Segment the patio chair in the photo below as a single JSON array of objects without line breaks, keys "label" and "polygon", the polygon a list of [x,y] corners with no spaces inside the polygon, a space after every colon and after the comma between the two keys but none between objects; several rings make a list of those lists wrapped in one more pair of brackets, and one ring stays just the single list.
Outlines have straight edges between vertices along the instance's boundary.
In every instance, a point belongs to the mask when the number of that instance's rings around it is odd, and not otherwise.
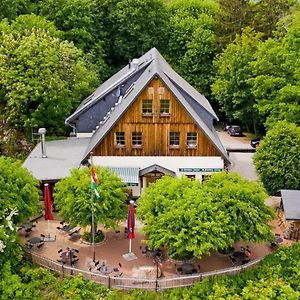
[{"label": "patio chair", "polygon": [[62,251],[63,253],[63,249],[59,249],[58,251],[59,255]]},{"label": "patio chair", "polygon": [[237,262],[236,258],[231,255],[230,254],[229,258],[232,265],[235,265]]},{"label": "patio chair", "polygon": [[79,250],[77,249],[72,249],[74,252],[79,253]]},{"label": "patio chair", "polygon": [[176,273],[179,274],[179,275],[183,273],[183,269],[181,267],[177,267],[176,269]]},{"label": "patio chair", "polygon": [[43,247],[45,243],[43,242],[42,242],[36,246],[38,247],[36,248],[40,248],[39,249]]}]

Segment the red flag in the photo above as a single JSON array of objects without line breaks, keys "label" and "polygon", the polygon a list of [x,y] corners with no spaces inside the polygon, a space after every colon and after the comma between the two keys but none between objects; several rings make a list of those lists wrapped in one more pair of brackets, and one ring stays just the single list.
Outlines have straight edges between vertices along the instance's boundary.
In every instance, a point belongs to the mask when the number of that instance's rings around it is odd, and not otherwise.
[{"label": "red flag", "polygon": [[45,183],[47,184],[44,184],[44,197],[45,215],[45,220],[53,220],[54,218],[51,212],[51,205],[52,207],[51,201],[51,197],[49,188],[49,184]]},{"label": "red flag", "polygon": [[92,180],[97,186],[98,183],[98,179],[97,175],[93,166],[91,168],[91,172]]},{"label": "red flag", "polygon": [[134,237],[135,218],[134,213],[134,202],[132,199],[130,202],[128,214],[127,226],[128,228],[128,237],[129,239],[133,239]]}]

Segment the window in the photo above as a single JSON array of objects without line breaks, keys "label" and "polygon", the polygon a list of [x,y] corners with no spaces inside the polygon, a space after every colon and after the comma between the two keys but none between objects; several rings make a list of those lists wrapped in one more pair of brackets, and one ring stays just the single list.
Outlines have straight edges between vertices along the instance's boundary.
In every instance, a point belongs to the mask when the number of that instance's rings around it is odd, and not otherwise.
[{"label": "window", "polygon": [[144,99],[142,102],[142,111],[143,115],[152,115],[152,100],[150,99]]},{"label": "window", "polygon": [[188,148],[196,148],[197,146],[197,133],[195,132],[188,132],[187,135],[187,139],[186,144]]},{"label": "window", "polygon": [[172,147],[178,148],[179,146],[180,137],[180,133],[178,132],[170,132],[170,137],[169,146]]},{"label": "window", "polygon": [[116,132],[116,146],[119,147],[124,147],[125,145],[125,132]]},{"label": "window", "polygon": [[186,177],[192,180],[195,180],[196,176],[197,175],[185,175]]},{"label": "window", "polygon": [[170,100],[166,99],[161,99],[160,102],[160,114],[163,115],[169,115],[170,113]]},{"label": "window", "polygon": [[135,147],[141,147],[142,145],[142,133],[140,132],[132,132],[132,146]]}]

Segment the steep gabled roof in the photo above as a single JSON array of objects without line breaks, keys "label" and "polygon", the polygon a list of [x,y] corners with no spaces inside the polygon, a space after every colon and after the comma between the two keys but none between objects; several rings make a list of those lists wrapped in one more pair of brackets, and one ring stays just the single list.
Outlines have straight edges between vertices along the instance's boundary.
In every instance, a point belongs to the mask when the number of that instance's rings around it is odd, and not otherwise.
[{"label": "steep gabled roof", "polygon": [[176,73],[156,49],[153,48],[140,58],[135,66],[125,67],[99,87],[91,96],[87,98],[69,118],[67,118],[66,123],[71,123],[82,113],[89,109],[104,97],[110,92],[117,89],[121,84],[133,76],[140,72],[135,81],[119,99],[106,115],[104,119],[99,124],[95,130],[84,155],[83,160],[87,158],[92,150],[98,145],[144,89],[150,82],[156,76],[160,78],[169,89],[174,96],[181,104],[195,122],[224,158],[229,161],[227,153],[213,127],[212,120],[217,118],[208,100]]}]

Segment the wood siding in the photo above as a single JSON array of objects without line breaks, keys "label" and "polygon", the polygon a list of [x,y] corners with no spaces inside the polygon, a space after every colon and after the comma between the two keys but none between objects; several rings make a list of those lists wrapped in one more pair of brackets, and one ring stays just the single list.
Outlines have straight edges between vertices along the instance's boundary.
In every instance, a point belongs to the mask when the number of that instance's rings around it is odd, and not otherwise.
[{"label": "wood siding", "polygon": [[[150,83],[139,96],[137,100],[131,105],[118,122],[105,137],[99,145],[93,151],[95,156],[220,156],[219,152],[198,127],[184,108],[174,97],[160,79],[153,79]],[[173,148],[169,146],[169,132],[180,132],[180,144],[178,148]],[[193,148],[186,147],[187,132],[197,132],[197,146]],[[160,99],[170,99],[170,115],[160,115]],[[152,115],[142,115],[142,104],[144,99],[152,99]],[[132,132],[142,132],[142,141],[143,143],[141,147],[136,147],[132,146]],[[117,147],[115,137],[116,132],[125,132],[125,147]]]}]

